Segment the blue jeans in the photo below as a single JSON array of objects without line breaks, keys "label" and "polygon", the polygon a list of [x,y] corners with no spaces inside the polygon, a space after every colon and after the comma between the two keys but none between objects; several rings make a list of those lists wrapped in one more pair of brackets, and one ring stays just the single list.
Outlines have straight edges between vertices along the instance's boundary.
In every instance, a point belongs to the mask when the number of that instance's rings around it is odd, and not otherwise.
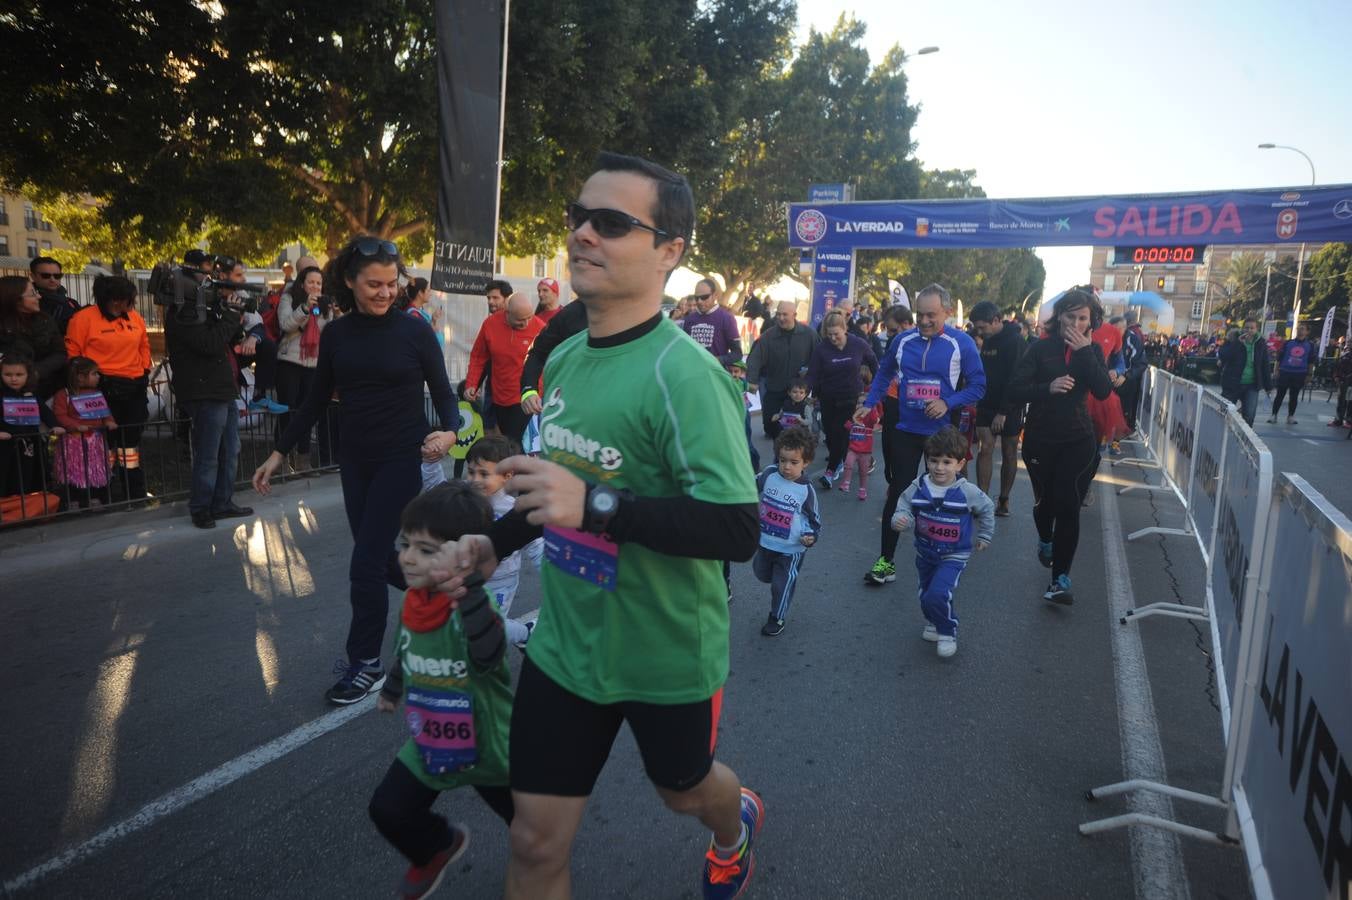
[{"label": "blue jeans", "polygon": [[1259,391],[1256,385],[1242,385],[1239,401],[1241,414],[1246,423],[1252,426],[1256,415]]},{"label": "blue jeans", "polygon": [[234,401],[193,401],[191,405],[191,438],[193,461],[189,508],[192,513],[220,511],[231,505],[240,447],[239,428],[239,413]]}]

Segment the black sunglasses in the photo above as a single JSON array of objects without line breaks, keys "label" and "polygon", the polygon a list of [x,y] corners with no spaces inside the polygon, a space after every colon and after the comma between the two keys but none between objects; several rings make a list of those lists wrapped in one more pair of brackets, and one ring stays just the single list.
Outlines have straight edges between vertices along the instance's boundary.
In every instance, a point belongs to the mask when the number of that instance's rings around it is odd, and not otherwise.
[{"label": "black sunglasses", "polygon": [[364,237],[355,242],[354,247],[362,256],[371,257],[383,254],[399,258],[399,250],[394,242],[371,237]]},{"label": "black sunglasses", "polygon": [[589,221],[600,237],[608,239],[620,238],[630,233],[635,226],[663,238],[672,237],[667,231],[645,224],[635,217],[621,211],[612,209],[589,209],[573,201],[567,208],[567,223],[570,230],[576,230]]},{"label": "black sunglasses", "polygon": [[63,280],[63,273],[37,273],[37,277],[42,278],[52,278],[56,280]]},{"label": "black sunglasses", "polygon": [[693,295],[697,301],[706,301],[713,296],[712,293],[708,293],[698,294]]}]

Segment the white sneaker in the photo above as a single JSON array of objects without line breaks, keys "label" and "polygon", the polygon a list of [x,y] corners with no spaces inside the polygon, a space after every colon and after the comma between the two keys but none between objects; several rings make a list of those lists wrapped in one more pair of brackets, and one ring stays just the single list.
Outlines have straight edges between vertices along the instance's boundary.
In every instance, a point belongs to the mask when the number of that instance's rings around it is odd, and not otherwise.
[{"label": "white sneaker", "polygon": [[950,636],[938,635],[936,649],[938,657],[945,658],[952,657],[957,651],[957,641],[955,636]]},{"label": "white sneaker", "polygon": [[936,642],[939,640],[939,636],[935,627],[931,624],[925,625],[921,635],[923,640],[931,642]]}]

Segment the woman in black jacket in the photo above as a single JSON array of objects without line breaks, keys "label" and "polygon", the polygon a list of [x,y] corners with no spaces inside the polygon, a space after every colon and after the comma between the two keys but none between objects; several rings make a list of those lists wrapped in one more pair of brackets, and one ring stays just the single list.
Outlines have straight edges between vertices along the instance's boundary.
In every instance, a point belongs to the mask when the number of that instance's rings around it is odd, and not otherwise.
[{"label": "woman in black jacket", "polygon": [[1017,363],[1007,392],[1012,401],[1028,403],[1022,454],[1035,493],[1034,518],[1039,537],[1038,560],[1052,571],[1052,580],[1043,599],[1067,605],[1073,602],[1069,574],[1078,542],[1080,509],[1099,462],[1097,442],[1085,400],[1087,393],[1105,400],[1113,390],[1101,351],[1089,336],[1103,321],[1103,309],[1090,289],[1073,288],[1056,301],[1051,319],[1046,326],[1047,336],[1035,341]]}]

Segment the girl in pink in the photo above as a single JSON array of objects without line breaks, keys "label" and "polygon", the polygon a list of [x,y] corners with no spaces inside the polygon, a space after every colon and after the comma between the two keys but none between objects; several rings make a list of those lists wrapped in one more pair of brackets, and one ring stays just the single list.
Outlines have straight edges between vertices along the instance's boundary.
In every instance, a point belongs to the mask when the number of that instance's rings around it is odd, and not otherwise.
[{"label": "girl in pink", "polygon": [[[858,468],[859,478],[858,500],[863,501],[867,499],[867,482],[873,457],[874,430],[882,416],[882,407],[880,402],[860,420],[847,420],[845,427],[849,434],[848,449],[843,467],[843,476],[838,489],[843,492],[849,492],[851,474]],[[862,406],[867,398],[867,391],[860,394],[858,402]]]},{"label": "girl in pink", "polygon": [[82,508],[87,508],[93,499],[105,504],[109,502],[108,487],[109,480],[107,444],[104,433],[119,427],[110,413],[107,401],[99,389],[101,374],[96,363],[90,358],[77,356],[70,360],[68,366],[68,386],[57,393],[53,400],[53,412],[58,422],[66,431],[56,446],[54,476],[56,482],[79,490],[70,492],[72,500]]}]

